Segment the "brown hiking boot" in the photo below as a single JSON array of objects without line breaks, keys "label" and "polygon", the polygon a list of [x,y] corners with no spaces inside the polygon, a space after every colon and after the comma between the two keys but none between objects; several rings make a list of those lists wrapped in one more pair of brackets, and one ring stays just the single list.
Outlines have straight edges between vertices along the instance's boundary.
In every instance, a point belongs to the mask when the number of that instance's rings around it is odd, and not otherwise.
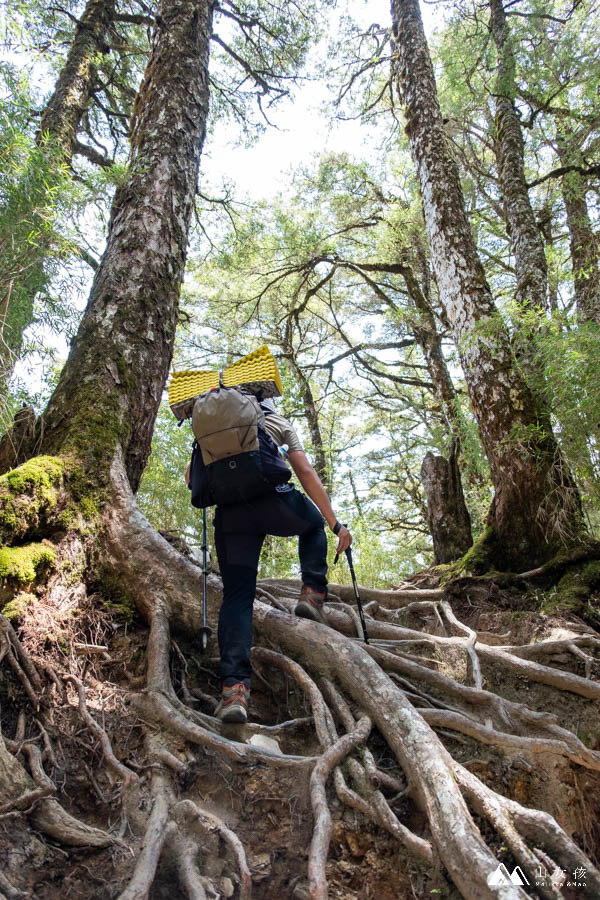
[{"label": "brown hiking boot", "polygon": [[295,615],[300,617],[307,618],[322,624],[327,624],[323,609],[323,605],[327,596],[327,591],[319,591],[307,585],[303,585],[301,592],[300,599],[295,609]]},{"label": "brown hiking boot", "polygon": [[223,688],[221,699],[215,711],[215,716],[225,723],[234,723],[243,724],[247,722],[248,714],[248,702],[250,690],[244,683],[237,683]]}]

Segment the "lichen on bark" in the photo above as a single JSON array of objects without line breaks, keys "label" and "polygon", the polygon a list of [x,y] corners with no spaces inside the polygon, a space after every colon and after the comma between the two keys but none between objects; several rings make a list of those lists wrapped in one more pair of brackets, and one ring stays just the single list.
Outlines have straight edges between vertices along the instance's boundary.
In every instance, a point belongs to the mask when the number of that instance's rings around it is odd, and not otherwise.
[{"label": "lichen on bark", "polygon": [[498,534],[496,567],[517,570],[548,560],[559,548],[579,541],[586,535],[577,487],[548,424],[514,361],[508,334],[499,316],[477,252],[466,214],[456,161],[449,150],[437,96],[436,85],[417,0],[394,0],[392,6],[394,38],[397,50],[397,68],[411,150],[419,178],[426,225],[437,283],[459,353],[467,387],[489,463],[495,494],[487,521]]},{"label": "lichen on bark", "polygon": [[131,483],[136,490],[149,453],[152,431],[172,355],[180,289],[186,257],[188,229],[194,201],[200,153],[205,135],[208,109],[208,48],[213,8],[211,3],[171,0],[158,15],[152,53],[134,109],[129,174],[114,198],[107,247],[92,285],[90,299],[57,387],[38,427],[44,451],[56,454],[70,447],[97,479],[105,481],[118,442],[123,447]]}]

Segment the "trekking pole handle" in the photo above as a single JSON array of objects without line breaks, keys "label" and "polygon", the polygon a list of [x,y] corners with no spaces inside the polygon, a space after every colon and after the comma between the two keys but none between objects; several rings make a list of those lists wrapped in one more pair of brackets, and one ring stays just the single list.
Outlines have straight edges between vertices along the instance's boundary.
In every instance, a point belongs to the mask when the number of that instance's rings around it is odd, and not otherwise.
[{"label": "trekking pole handle", "polygon": [[[341,523],[336,520],[336,524],[332,530],[335,536],[337,536],[342,527],[347,528],[347,523]],[[334,566],[337,562],[340,554],[336,552],[333,564]],[[350,548],[345,551],[347,555]]]}]

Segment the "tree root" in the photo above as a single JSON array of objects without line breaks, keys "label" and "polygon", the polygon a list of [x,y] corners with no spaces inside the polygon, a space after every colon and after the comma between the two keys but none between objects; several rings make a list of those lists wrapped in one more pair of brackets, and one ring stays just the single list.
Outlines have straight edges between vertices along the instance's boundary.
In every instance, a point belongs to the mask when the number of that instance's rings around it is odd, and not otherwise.
[{"label": "tree root", "polygon": [[0,892],[9,900],[27,900],[29,894],[14,887],[0,871]]},{"label": "tree root", "polygon": [[[280,652],[257,645],[252,658],[268,688],[269,668],[275,666],[296,682],[310,706],[311,715],[269,725],[228,726],[201,711],[215,704],[207,684],[193,685],[185,639],[172,643],[171,627],[193,632],[201,626],[200,571],[150,528],[137,510],[117,456],[112,470],[114,502],[107,505],[105,559],[137,601],[139,610],[149,624],[145,689],[120,688],[129,702],[131,728],[136,724],[145,738],[145,755],[130,767],[116,758],[111,718],[99,725],[85,697],[94,663],[110,644],[97,630],[77,641],[68,660],[72,670],[60,675],[41,664],[28,669],[27,641],[18,649],[8,629],[0,628],[0,648],[21,694],[40,709],[37,733],[23,711],[9,748],[27,756],[34,783],[22,784],[0,808],[0,815],[29,815],[36,826],[65,844],[103,848],[123,842],[115,835],[89,828],[66,813],[52,794],[55,789],[42,764],[42,748],[55,771],[60,771],[62,714],[85,722],[76,739],[89,748],[89,731],[100,744],[103,771],[122,782],[122,836],[136,853],[128,885],[121,885],[121,899],[146,898],[165,867],[188,897],[213,900],[221,893],[219,866],[229,866],[224,890],[249,898],[252,878],[243,844],[230,825],[204,808],[202,783],[196,774],[206,768],[212,780],[247,778],[256,791],[267,779],[306,786],[314,817],[308,864],[309,892],[313,900],[327,897],[326,867],[332,827],[331,793],[396,839],[430,875],[443,866],[465,898],[525,897],[519,887],[500,888],[488,882],[499,863],[472,814],[486,819],[528,877],[535,877],[536,866],[586,868],[588,883],[600,896],[600,874],[552,817],[499,795],[451,756],[433,729],[453,738],[462,735],[514,755],[538,758],[542,752],[565,768],[573,763],[593,774],[600,770],[600,754],[589,749],[551,713],[536,711],[483,688],[486,665],[589,699],[598,698],[599,683],[548,665],[563,657],[585,665],[587,675],[593,673],[600,641],[587,634],[518,648],[462,624],[439,590],[360,591],[370,613],[367,626],[374,643],[365,645],[355,611],[343,602],[326,604],[329,627],[290,616],[299,584],[262,582],[255,608],[255,627],[260,637]],[[310,756],[274,752],[253,742],[262,735],[306,740],[306,726],[311,726]],[[466,685],[446,675],[439,664],[459,651],[467,660]],[[214,625],[220,586],[213,576],[209,581],[209,621]],[[404,627],[399,622],[403,611],[424,616],[423,631]],[[99,799],[107,792],[90,764],[87,776]],[[404,814],[415,803],[423,817],[412,831]],[[541,896],[559,898],[558,887],[549,883],[537,889]],[[343,601],[354,598],[348,586],[331,586]],[[72,703],[47,707],[47,699],[66,701],[66,682]],[[211,848],[227,854],[211,865]]]},{"label": "tree root", "polygon": [[74,684],[78,692],[79,704],[79,710],[84,720],[90,729],[98,738],[102,747],[103,754],[108,766],[114,773],[116,777],[122,779],[126,782],[129,780],[137,780],[137,775],[129,768],[117,760],[112,749],[110,741],[106,732],[92,717],[87,707],[84,687],[80,680],[76,677],[72,675],[66,675],[64,679]]},{"label": "tree root", "polygon": [[[360,597],[364,604],[374,601],[381,603],[390,608],[400,608],[416,600],[440,600],[444,595],[444,591],[438,588],[417,590],[410,589],[394,590],[382,590],[359,586]],[[270,590],[300,593],[302,582],[291,579],[259,579],[258,584],[259,588]],[[328,587],[328,594],[337,596],[343,601],[351,604],[355,602],[354,590],[352,586],[338,584],[329,582]]]},{"label": "tree root", "polygon": [[[482,661],[498,664],[510,671],[538,683],[577,694],[588,699],[600,700],[600,683],[593,682],[586,678],[546,666],[524,659],[520,659],[498,647],[485,644],[476,644],[476,650]],[[412,640],[421,643],[425,640],[434,645],[452,647],[460,647],[466,650],[467,642],[461,638],[428,635],[424,637],[423,633],[391,624],[368,618],[367,627],[370,637],[402,641]],[[330,620],[330,625],[337,628],[341,623]],[[342,632],[348,631],[342,626]]]},{"label": "tree root", "polygon": [[198,845],[196,839],[183,835],[178,830],[169,833],[168,840],[169,849],[176,861],[179,881],[187,896],[195,900],[219,900],[221,895],[215,890],[210,880],[201,875],[197,865]]},{"label": "tree root", "polygon": [[[396,837],[430,867],[439,858],[464,896],[497,897],[502,892],[488,884],[488,877],[499,865],[472,819],[456,782],[453,760],[424,721],[427,717],[436,728],[457,729],[481,741],[490,741],[512,752],[550,752],[597,771],[598,758],[570,732],[559,727],[555,716],[533,711],[484,689],[479,663],[493,664],[559,690],[567,690],[590,699],[597,697],[600,687],[589,680],[517,656],[507,649],[481,643],[479,635],[458,621],[448,604],[440,605],[442,592],[381,592],[376,595],[360,594],[374,612],[393,620],[401,607],[411,603],[410,611],[433,613],[435,634],[404,628],[392,621],[383,622],[370,617],[367,626],[371,637],[392,642],[383,650],[347,636],[359,634],[353,614],[336,605],[326,605],[330,628],[288,616],[295,601],[290,598],[290,582],[262,581],[258,592],[271,606],[255,603],[255,626],[259,633],[283,650],[283,654],[255,647],[254,660],[283,668],[300,685],[310,701],[317,736],[324,754],[309,765],[322,774],[314,801],[316,812],[314,871],[319,873],[310,890],[324,892],[324,855],[321,834],[328,815],[323,789],[327,755],[338,741],[352,743],[358,726],[344,696],[353,698],[359,721],[372,720],[407,776],[408,788],[394,776],[384,776],[368,749],[361,762],[353,756],[347,760],[348,775],[358,790],[350,788],[340,767],[333,767],[333,779],[338,798],[360,811]],[[150,672],[143,716],[157,722],[157,714],[171,732],[223,754],[229,759],[247,761],[248,746],[230,740],[191,710],[179,709],[162,677],[153,682]],[[474,686],[462,685],[430,667],[433,661],[403,651],[411,643],[434,647],[439,656],[447,648],[460,649],[469,657]],[[412,833],[398,819],[380,790],[390,788],[398,796],[408,790],[426,816],[433,841]],[[183,613],[169,600],[169,618],[186,626],[200,626],[199,609],[186,602]],[[332,716],[339,720],[347,733],[339,739]],[[335,585],[331,589],[345,599],[350,589]],[[152,585],[160,584],[164,597],[170,594],[163,577]],[[383,670],[395,673],[402,683],[397,687]],[[319,672],[318,687],[309,675]],[[510,896],[525,896],[516,887]],[[304,660],[302,667],[287,657]]]},{"label": "tree root", "polygon": [[251,893],[251,874],[247,864],[246,855],[242,843],[235,833],[224,824],[217,816],[202,809],[190,800],[182,800],[175,806],[174,813],[176,819],[191,819],[196,821],[203,830],[217,832],[231,850],[237,862],[240,878],[240,887],[239,900],[249,900]]},{"label": "tree root", "polygon": [[315,824],[310,848],[308,868],[310,892],[312,900],[326,900],[328,895],[325,867],[332,830],[332,823],[326,796],[325,784],[333,768],[339,764],[357,744],[365,742],[371,730],[371,721],[366,715],[359,722],[355,730],[345,735],[334,743],[320,758],[314,768],[310,777],[311,802]]},{"label": "tree root", "polygon": [[33,707],[37,709],[39,705],[39,694],[41,690],[41,682],[35,667],[23,649],[11,625],[4,617],[0,614],[0,661],[6,658],[23,687],[25,692]]},{"label": "tree root", "polygon": [[[309,757],[300,757],[274,754],[267,750],[228,739],[215,732],[221,728],[220,723],[209,717],[202,717],[180,704],[172,686],[169,670],[169,654],[170,640],[168,618],[164,608],[159,604],[152,610],[148,652],[147,690],[131,697],[131,701],[146,720],[152,721],[166,728],[167,732],[184,738],[191,743],[223,754],[234,762],[251,764],[260,761],[279,767],[304,768],[310,767],[314,761]],[[214,730],[209,731],[201,722],[206,719],[210,721]]]},{"label": "tree root", "polygon": [[308,695],[311,705],[318,739],[322,748],[329,747],[334,733],[334,727],[330,712],[325,703],[322,695],[315,683],[300,665],[282,654],[260,647],[256,647],[252,650],[254,658],[278,667],[289,673]]},{"label": "tree root", "polygon": [[[260,630],[291,652],[300,653],[323,669],[334,674],[363,710],[372,717],[409,777],[411,792],[427,815],[436,848],[451,877],[466,896],[471,896],[476,889],[481,897],[494,896],[486,878],[498,865],[484,843],[466,809],[456,797],[451,771],[453,763],[443,746],[435,743],[432,734],[424,732],[419,724],[423,719],[404,705],[401,694],[385,681],[386,677],[379,666],[371,667],[367,661],[371,656],[385,653],[384,664],[392,654],[366,648],[361,644],[349,642],[331,630],[326,636],[320,626],[302,621],[290,624],[281,613],[258,604],[255,619]],[[453,852],[459,860],[466,853],[471,860],[468,884],[452,859]],[[461,843],[453,847],[454,828],[461,833]],[[422,667],[417,667],[439,678],[444,678]],[[488,693],[471,687],[470,692]],[[404,666],[416,664],[398,661]]]},{"label": "tree root", "polygon": [[[108,847],[118,839],[101,830],[87,825],[69,814],[55,799],[47,798],[41,800],[33,811],[32,820],[37,828],[45,834],[69,846],[94,847]],[[41,759],[41,754],[38,747],[34,745],[25,745],[24,750],[28,758],[33,779],[41,788],[53,793],[56,791],[56,787],[44,771]]]},{"label": "tree root", "polygon": [[133,875],[127,887],[119,896],[118,900],[146,900],[154,879],[160,856],[163,846],[169,834],[169,826],[172,830],[175,826],[169,823],[169,805],[163,778],[158,775],[154,775],[152,781],[153,805],[144,837],[142,848],[135,866]]},{"label": "tree root", "polygon": [[[564,832],[552,816],[541,811],[528,809],[515,801],[499,795],[484,784],[466,768],[455,762],[454,769],[459,784],[478,813],[488,819],[507,843],[514,855],[528,875],[535,881],[539,858],[524,844],[527,839],[541,845],[556,863],[572,871],[581,867],[586,871],[586,880],[596,894],[600,896],[600,874],[589,859]],[[548,888],[537,887],[544,897],[562,897],[561,892],[552,887]]]},{"label": "tree root", "polygon": [[12,815],[17,811],[24,815],[30,814],[40,800],[55,793],[55,788],[50,786],[39,787],[30,791],[25,792],[14,800],[0,805],[0,819]]},{"label": "tree root", "polygon": [[260,762],[280,768],[309,769],[314,763],[314,758],[273,753],[255,746],[251,746],[222,737],[207,730],[196,724],[173,707],[162,693],[148,692],[132,696],[132,702],[144,720],[153,722],[164,727],[169,734],[176,735],[185,739],[194,745],[203,747],[224,755],[228,759],[238,763],[251,765]]}]

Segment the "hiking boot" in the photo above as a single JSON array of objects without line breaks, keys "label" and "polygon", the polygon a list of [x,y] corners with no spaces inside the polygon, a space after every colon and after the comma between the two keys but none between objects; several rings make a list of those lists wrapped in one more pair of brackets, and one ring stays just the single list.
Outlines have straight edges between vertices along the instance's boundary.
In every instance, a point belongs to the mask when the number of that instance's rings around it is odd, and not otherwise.
[{"label": "hiking boot", "polygon": [[327,624],[323,609],[323,606],[327,596],[327,591],[319,591],[307,585],[303,585],[301,592],[300,599],[295,609],[295,615],[300,617],[307,618],[322,624]]},{"label": "hiking boot", "polygon": [[215,711],[215,716],[220,719],[223,723],[232,723],[243,724],[247,722],[248,714],[247,714],[250,689],[243,683],[237,683],[230,686],[223,686],[221,699]]}]

